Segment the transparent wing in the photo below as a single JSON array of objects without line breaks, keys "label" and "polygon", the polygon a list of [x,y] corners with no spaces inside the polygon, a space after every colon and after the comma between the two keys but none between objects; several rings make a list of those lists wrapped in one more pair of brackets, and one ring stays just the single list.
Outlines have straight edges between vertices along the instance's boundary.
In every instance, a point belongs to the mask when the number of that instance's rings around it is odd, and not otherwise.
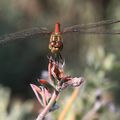
[{"label": "transparent wing", "polygon": [[[115,24],[120,23],[120,20],[105,20],[103,21],[102,21],[94,23],[86,24],[76,25],[69,27],[67,27],[63,29],[63,33],[74,32],[86,33],[99,34],[120,34],[120,30],[110,30],[103,28],[100,27],[107,26]],[[102,29],[99,29],[100,28]]]},{"label": "transparent wing", "polygon": [[52,33],[50,32],[45,28],[36,27],[34,28],[28,29],[18,32],[12,33],[5,35],[4,34],[1,38],[0,36],[0,44],[5,42],[9,42],[10,41],[23,39],[33,37],[39,35],[37,36],[44,34],[48,34]]},{"label": "transparent wing", "polygon": [[98,29],[86,30],[82,30],[82,29],[78,31],[70,31],[73,32],[78,32],[82,34],[109,34],[112,35],[110,34],[115,35],[120,35],[120,29],[116,30],[112,30],[104,29]]}]

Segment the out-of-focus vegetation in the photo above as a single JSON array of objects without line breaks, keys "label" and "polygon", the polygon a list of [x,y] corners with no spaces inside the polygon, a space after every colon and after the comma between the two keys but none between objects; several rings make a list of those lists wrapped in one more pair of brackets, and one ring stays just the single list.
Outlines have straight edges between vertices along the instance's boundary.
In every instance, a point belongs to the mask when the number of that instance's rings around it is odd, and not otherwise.
[{"label": "out-of-focus vegetation", "polygon": [[[120,112],[119,108],[120,98],[119,94],[120,90],[119,84],[120,82],[120,45],[119,38],[120,40],[120,35],[82,35],[78,33],[71,34],[63,35],[64,43],[64,47],[63,54],[66,60],[66,71],[70,73],[75,76],[85,76],[86,82],[82,88],[80,88],[80,92],[77,97],[71,105],[70,109],[65,114],[65,120],[91,120],[95,119],[106,120],[106,119],[113,120],[119,120],[120,116],[119,117]],[[27,39],[19,41],[12,41],[5,44],[0,45],[0,110],[0,114],[1,120],[22,120],[33,119],[36,113],[39,109],[39,105],[35,105],[36,101],[30,97],[35,97],[29,85],[30,82],[36,82],[36,78],[39,77],[42,70],[47,69],[48,60],[47,60],[49,36],[45,35],[41,35],[41,36],[34,38]],[[44,27],[48,27],[50,30],[54,30],[54,25],[57,20],[62,24],[61,29],[66,26],[70,26],[76,24],[93,22],[108,19],[120,19],[120,2],[117,0],[74,0],[54,0],[50,1],[42,0],[19,0],[21,1],[13,0],[0,0],[0,35],[6,34],[33,27],[38,26]],[[60,106],[61,106],[59,110],[52,113],[51,118],[56,119],[57,120],[63,111],[66,104],[69,103],[70,96],[74,89],[70,89],[63,92],[59,101]],[[120,28],[119,24],[110,26],[110,28]]]}]

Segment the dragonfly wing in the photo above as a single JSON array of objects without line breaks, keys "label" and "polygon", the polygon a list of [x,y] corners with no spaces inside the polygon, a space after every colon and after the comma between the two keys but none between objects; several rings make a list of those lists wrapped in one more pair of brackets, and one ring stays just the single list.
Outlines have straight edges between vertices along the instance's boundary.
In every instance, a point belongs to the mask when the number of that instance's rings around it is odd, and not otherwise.
[{"label": "dragonfly wing", "polygon": [[44,34],[48,34],[52,33],[50,32],[46,29],[44,28],[37,27],[29,29],[28,29],[21,31],[13,33],[8,34],[6,35],[2,35],[4,36],[0,37],[0,44],[6,42],[20,39],[23,39],[35,36]]},{"label": "dragonfly wing", "polygon": [[85,24],[70,26],[72,27],[67,27],[63,29],[63,33],[70,32],[82,32],[82,30],[87,30],[92,28],[96,28],[109,25],[120,23],[120,20],[103,20],[105,21],[101,21],[94,23]]},{"label": "dragonfly wing", "polygon": [[73,32],[77,32],[81,34],[106,34],[110,35],[108,34],[112,35],[110,34],[115,35],[119,35],[120,33],[120,29],[116,30],[112,30],[108,29],[110,30],[106,29],[94,29],[84,30],[82,29],[78,31],[70,31]]}]

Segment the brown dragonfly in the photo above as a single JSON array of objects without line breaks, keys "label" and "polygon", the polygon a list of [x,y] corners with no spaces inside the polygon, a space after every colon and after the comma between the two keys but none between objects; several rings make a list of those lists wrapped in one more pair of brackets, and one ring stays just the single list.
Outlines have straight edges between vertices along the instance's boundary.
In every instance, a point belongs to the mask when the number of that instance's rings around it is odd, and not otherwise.
[{"label": "brown dragonfly", "polygon": [[[107,26],[112,25],[119,23],[120,23],[120,20],[103,20],[105,21],[101,21],[94,23],[87,24],[75,25],[69,27],[65,27],[61,32],[60,29],[60,23],[56,23],[55,26],[55,30],[56,31],[52,32],[47,29],[39,27],[32,28],[17,32],[8,34],[9,35],[4,35],[1,37],[0,38],[0,44],[11,41],[16,40],[24,39],[27,38],[35,36],[37,36],[45,34],[51,35],[50,38],[49,45],[48,45],[51,52],[51,53],[56,54],[58,59],[62,59],[61,56],[60,52],[62,49],[63,48],[63,44],[62,35],[66,33],[77,32],[81,34],[111,34],[109,35],[113,34],[114,35],[118,34],[118,35],[120,34],[120,30],[111,29],[111,30],[107,28],[108,27]],[[99,28],[105,28],[103,29],[97,29]],[[107,27],[103,27],[104,26],[106,26]]]}]

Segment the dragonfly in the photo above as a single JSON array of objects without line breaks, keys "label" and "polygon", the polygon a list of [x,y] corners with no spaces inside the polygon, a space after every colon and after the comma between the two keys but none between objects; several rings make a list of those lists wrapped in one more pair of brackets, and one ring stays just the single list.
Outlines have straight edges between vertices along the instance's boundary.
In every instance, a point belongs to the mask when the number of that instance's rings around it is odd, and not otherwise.
[{"label": "dragonfly", "polygon": [[[51,53],[54,54],[56,59],[59,60],[59,59],[62,60],[62,57],[60,52],[62,51],[63,47],[63,42],[62,35],[66,34],[67,33],[72,33],[89,34],[107,34],[118,35],[120,34],[120,30],[118,29],[113,29],[115,30],[107,28],[109,25],[113,25],[119,23],[120,23],[120,20],[116,20],[112,19],[114,20],[105,20],[94,23],[84,24],[80,24],[67,27],[63,28],[62,32],[60,29],[60,24],[58,21],[55,25],[55,29],[54,32],[49,31],[47,28],[36,27],[28,29],[21,31],[16,32],[1,36],[0,39],[0,44],[16,40],[19,40],[31,37],[43,35],[49,35],[50,37],[48,48],[49,48]],[[106,27],[106,29],[99,29],[97,28],[103,28],[104,25],[104,28]]]}]

